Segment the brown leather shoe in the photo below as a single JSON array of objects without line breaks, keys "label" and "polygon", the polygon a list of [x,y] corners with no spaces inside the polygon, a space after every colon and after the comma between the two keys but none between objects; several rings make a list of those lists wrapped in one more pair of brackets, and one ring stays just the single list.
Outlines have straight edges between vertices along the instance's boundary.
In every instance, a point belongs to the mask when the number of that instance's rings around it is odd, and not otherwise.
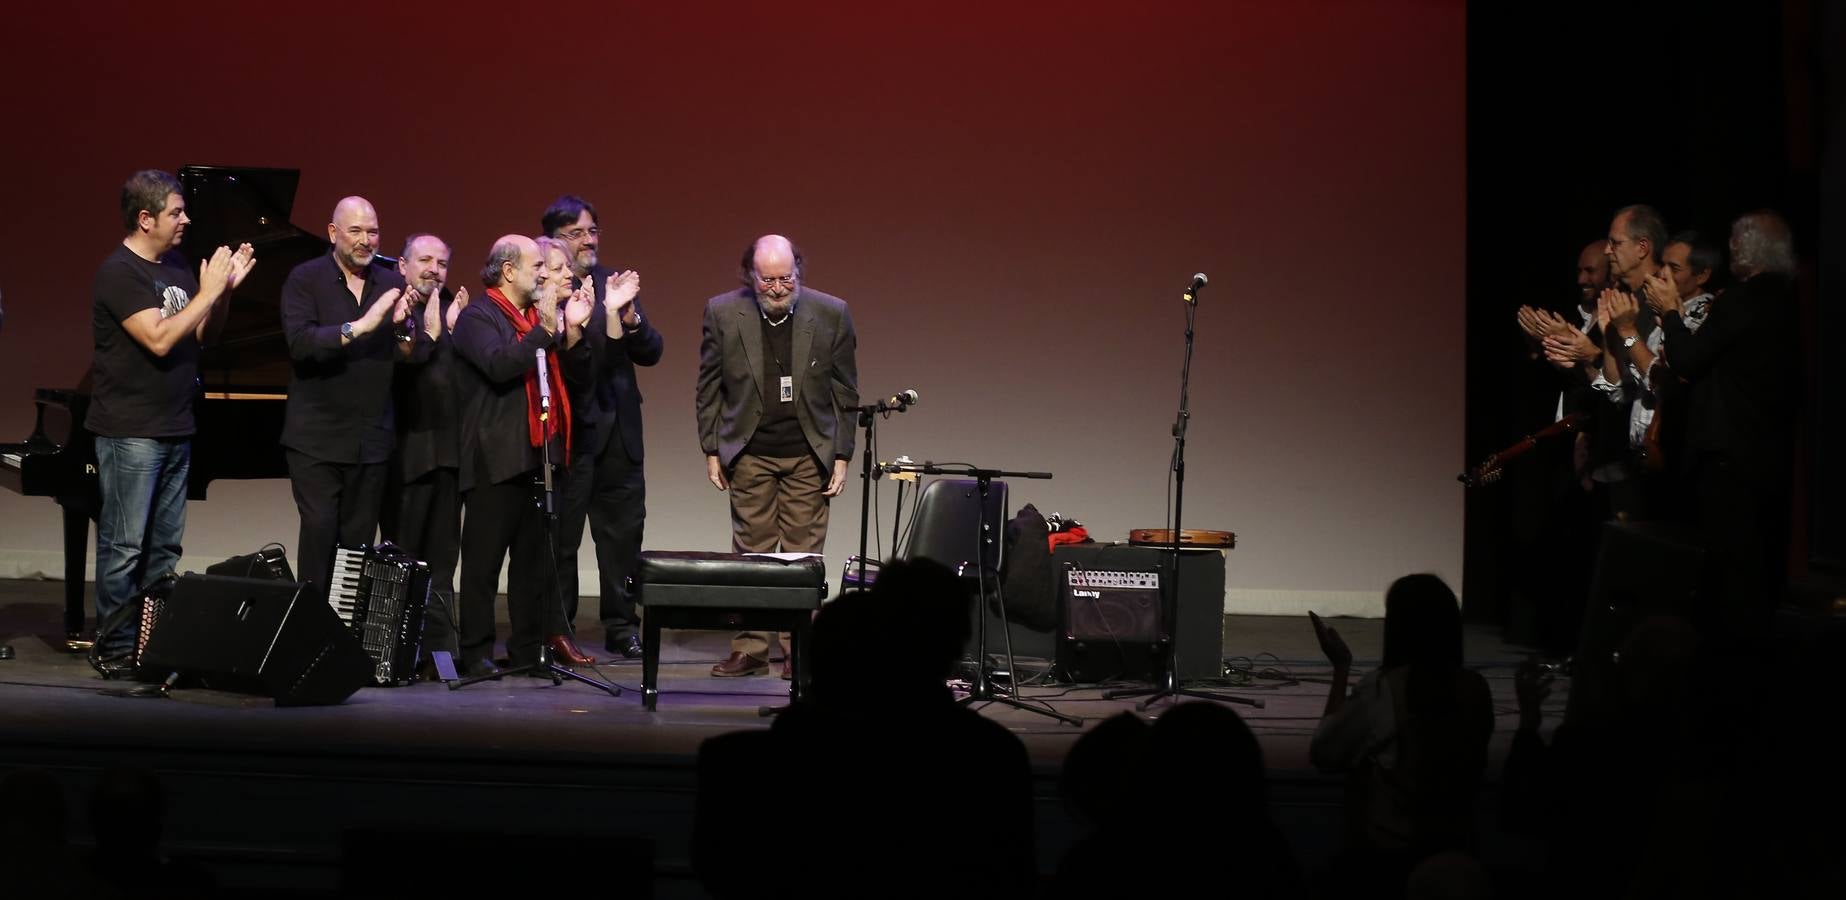
[{"label": "brown leather shoe", "polygon": [[595,658],[587,655],[578,647],[571,636],[564,634],[550,635],[545,641],[555,661],[568,666],[587,666],[595,663]]},{"label": "brown leather shoe", "polygon": [[713,666],[710,674],[714,677],[739,677],[752,676],[764,673],[768,670],[768,662],[735,650],[724,660]]}]

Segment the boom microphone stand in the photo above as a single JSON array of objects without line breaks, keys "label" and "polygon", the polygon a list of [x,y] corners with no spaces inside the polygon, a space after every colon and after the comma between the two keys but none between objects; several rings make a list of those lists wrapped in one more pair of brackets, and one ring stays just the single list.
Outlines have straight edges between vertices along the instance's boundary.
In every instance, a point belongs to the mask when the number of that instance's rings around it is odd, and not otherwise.
[{"label": "boom microphone stand", "polygon": [[1103,699],[1150,695],[1135,707],[1142,712],[1161,699],[1184,697],[1247,704],[1262,709],[1264,701],[1185,688],[1177,675],[1177,612],[1182,532],[1181,528],[1184,490],[1186,433],[1189,422],[1189,380],[1194,348],[1194,325],[1197,307],[1196,294],[1207,282],[1206,275],[1195,274],[1191,285],[1183,295],[1186,306],[1185,345],[1178,412],[1172,430],[1175,443],[1171,465],[1174,481],[1173,520],[1169,523],[1171,543],[1167,551],[1172,574],[1162,584],[1164,669],[1159,687],[1104,692]]},{"label": "boom microphone stand", "polygon": [[[565,625],[565,633],[574,637],[574,623],[567,617],[558,577],[557,538],[557,515],[555,503],[554,465],[551,458],[554,448],[550,424],[551,398],[545,348],[536,351],[540,406],[541,433],[545,435],[541,464],[542,494],[537,500],[545,525],[547,551],[551,567],[551,590],[556,609]],[[566,678],[587,684],[619,697],[621,688],[554,663],[548,642],[543,637],[545,630],[542,626],[537,658],[533,662],[452,682],[449,689],[456,690],[479,681],[518,674],[548,675],[554,685],[559,685]]]},{"label": "boom microphone stand", "polygon": [[[979,499],[978,543],[974,561],[979,586],[976,613],[976,673],[967,696],[958,701],[962,705],[977,703],[996,703],[1056,719],[1067,724],[1081,727],[1082,720],[1045,707],[1032,705],[1017,699],[1017,677],[1013,676],[1014,689],[1006,693],[996,693],[993,683],[993,673],[988,663],[987,637],[988,588],[990,569],[987,560],[989,546],[997,546],[1001,522],[988,520],[991,483],[994,478],[1050,479],[1054,476],[1048,472],[1006,471],[973,467],[944,467],[926,463],[922,465],[891,464],[885,467],[887,471],[908,472],[931,475],[957,475],[974,478],[977,483]],[[1005,608],[1003,590],[998,577],[997,556],[992,570],[993,594],[1005,622]],[[1008,673],[1016,673],[1009,637],[1006,644]]]},{"label": "boom microphone stand", "polygon": [[919,401],[916,390],[907,390],[874,404],[852,407],[858,413],[858,426],[864,430],[862,442],[862,494],[859,551],[857,556],[858,580],[861,589],[865,588],[865,571],[867,562],[870,501],[874,488],[874,478],[882,472],[874,461],[876,420],[879,414],[901,413]]}]

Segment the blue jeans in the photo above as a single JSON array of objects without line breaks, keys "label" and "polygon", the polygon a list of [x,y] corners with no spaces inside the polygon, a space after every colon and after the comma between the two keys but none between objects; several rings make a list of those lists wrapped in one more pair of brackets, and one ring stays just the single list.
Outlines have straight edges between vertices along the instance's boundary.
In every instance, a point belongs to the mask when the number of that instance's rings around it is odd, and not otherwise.
[{"label": "blue jeans", "polygon": [[108,634],[99,633],[102,624],[118,609],[137,600],[142,587],[157,576],[174,570],[180,558],[186,513],[186,494],[190,465],[190,439],[97,438],[95,442],[102,507],[97,526],[96,584],[97,645],[104,658],[131,650],[138,630],[138,618],[130,618]]}]

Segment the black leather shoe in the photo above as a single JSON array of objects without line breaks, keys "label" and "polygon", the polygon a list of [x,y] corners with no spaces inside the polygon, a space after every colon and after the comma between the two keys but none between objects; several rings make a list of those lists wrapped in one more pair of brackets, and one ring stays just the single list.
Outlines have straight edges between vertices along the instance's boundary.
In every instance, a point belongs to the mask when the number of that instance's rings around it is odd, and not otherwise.
[{"label": "black leather shoe", "polygon": [[472,660],[463,660],[459,674],[466,678],[480,675],[490,675],[499,673],[502,669],[490,658],[481,658]]},{"label": "black leather shoe", "polygon": [[604,649],[612,657],[618,657],[632,659],[638,658],[642,655],[641,646],[641,636],[639,630],[623,632],[612,632],[605,634]]},{"label": "black leather shoe", "polygon": [[100,659],[92,665],[104,680],[124,680],[133,679],[136,675],[136,668],[130,655],[123,655]]}]

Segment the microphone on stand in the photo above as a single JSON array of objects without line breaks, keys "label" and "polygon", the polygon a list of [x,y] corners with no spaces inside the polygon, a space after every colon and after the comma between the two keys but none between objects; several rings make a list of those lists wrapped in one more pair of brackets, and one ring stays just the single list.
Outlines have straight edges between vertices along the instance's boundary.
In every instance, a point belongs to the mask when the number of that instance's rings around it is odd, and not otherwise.
[{"label": "microphone on stand", "polygon": [[538,349],[536,353],[541,416],[550,411],[551,399],[548,377],[548,367],[545,349]]},{"label": "microphone on stand", "polygon": [[[536,350],[538,383],[539,388],[541,420],[545,420],[550,409],[551,403],[548,374],[548,365],[546,355],[547,348],[542,347]],[[557,319],[554,335],[561,334],[565,331],[566,321],[563,307],[559,307],[556,311]]]},{"label": "microphone on stand", "polygon": [[879,408],[883,411],[893,411],[900,412],[919,402],[920,397],[916,390],[912,389],[904,391],[880,401]]},{"label": "microphone on stand", "polygon": [[1196,304],[1196,295],[1208,282],[1207,275],[1201,272],[1194,275],[1190,285],[1183,294],[1183,300],[1188,304]]},{"label": "microphone on stand", "polygon": [[889,476],[894,480],[906,480],[914,482],[918,480],[917,473],[909,470],[917,464],[905,454],[889,462],[882,462],[876,465],[874,479],[883,478]]}]

